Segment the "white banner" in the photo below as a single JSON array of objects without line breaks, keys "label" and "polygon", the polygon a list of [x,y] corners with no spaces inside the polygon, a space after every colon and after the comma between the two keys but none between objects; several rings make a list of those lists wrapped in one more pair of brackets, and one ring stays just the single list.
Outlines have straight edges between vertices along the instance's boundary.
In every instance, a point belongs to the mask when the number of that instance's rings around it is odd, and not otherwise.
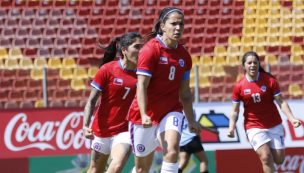
[{"label": "white banner", "polygon": [[[228,118],[232,107],[232,103],[200,103],[198,104],[194,104],[194,107],[198,121],[204,126],[217,129],[219,133],[218,134],[210,132],[202,132],[201,136],[205,150],[240,149],[251,148],[246,136],[243,124],[244,119],[243,114],[243,105],[241,105],[239,117],[237,123],[236,133],[236,137],[232,139],[227,137],[228,126],[229,121]],[[279,110],[282,118],[285,131],[285,144],[287,148],[294,147],[304,147],[304,126],[302,126],[294,129],[288,121],[286,116]],[[303,125],[304,119],[304,101],[288,101],[290,107],[295,117],[301,120]]]}]

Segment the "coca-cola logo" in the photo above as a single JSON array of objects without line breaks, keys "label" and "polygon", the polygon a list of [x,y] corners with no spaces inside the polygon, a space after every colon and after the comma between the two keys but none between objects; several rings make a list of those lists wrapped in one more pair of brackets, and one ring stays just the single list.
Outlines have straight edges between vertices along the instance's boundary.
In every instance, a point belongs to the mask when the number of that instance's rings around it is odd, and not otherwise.
[{"label": "coca-cola logo", "polygon": [[281,173],[287,173],[293,172],[304,173],[304,155],[299,155],[295,154],[297,155],[286,155],[284,162],[280,165],[276,167],[276,170]]},{"label": "coca-cola logo", "polygon": [[7,148],[12,151],[20,151],[28,149],[36,148],[42,150],[48,150],[46,149],[54,150],[58,149],[65,150],[69,148],[79,149],[83,146],[89,149],[90,145],[90,141],[85,139],[81,127],[82,126],[83,112],[72,112],[66,116],[65,116],[63,120],[41,122],[37,121],[30,123],[26,114],[20,113],[14,116],[8,123],[5,129],[4,136],[4,142]]}]

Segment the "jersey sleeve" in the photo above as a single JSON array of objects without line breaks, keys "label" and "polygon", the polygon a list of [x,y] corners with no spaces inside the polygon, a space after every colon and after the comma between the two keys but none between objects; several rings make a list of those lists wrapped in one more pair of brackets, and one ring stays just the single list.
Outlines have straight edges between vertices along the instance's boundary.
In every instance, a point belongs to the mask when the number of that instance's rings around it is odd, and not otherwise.
[{"label": "jersey sleeve", "polygon": [[139,75],[137,74],[148,76],[152,76],[152,74],[158,61],[156,55],[154,51],[155,51],[156,47],[152,47],[151,45],[146,45],[140,50],[138,59],[137,70],[136,74]]},{"label": "jersey sleeve", "polygon": [[232,97],[232,101],[236,103],[239,103],[241,100],[240,85],[238,84],[236,84],[233,89]]},{"label": "jersey sleeve", "polygon": [[186,61],[186,70],[183,75],[183,80],[190,80],[190,71],[192,67],[192,61],[191,57],[189,53],[184,46],[183,48],[185,51],[186,59],[185,57]]},{"label": "jersey sleeve", "polygon": [[91,81],[91,86],[100,91],[102,91],[103,86],[105,85],[108,74],[108,73],[105,66],[102,66],[98,71],[95,76],[92,82]]},{"label": "jersey sleeve", "polygon": [[279,84],[276,79],[275,79],[271,77],[270,79],[270,83],[271,91],[273,95],[273,96],[277,96],[277,95],[281,94],[281,93],[280,89]]}]

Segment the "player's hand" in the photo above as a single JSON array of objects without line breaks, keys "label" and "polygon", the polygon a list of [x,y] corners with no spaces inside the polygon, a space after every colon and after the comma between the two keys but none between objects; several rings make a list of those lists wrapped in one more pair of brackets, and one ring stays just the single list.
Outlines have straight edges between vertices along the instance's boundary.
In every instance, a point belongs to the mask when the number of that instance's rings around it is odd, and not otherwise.
[{"label": "player's hand", "polygon": [[294,128],[296,128],[300,126],[301,125],[301,121],[297,119],[293,119],[290,121]]},{"label": "player's hand", "polygon": [[227,135],[228,137],[233,138],[235,137],[234,130],[235,129],[231,129],[229,128]]},{"label": "player's hand", "polygon": [[197,133],[195,134],[199,135],[202,128],[200,124],[198,122],[194,121],[195,122],[188,122],[188,127],[190,132],[193,133]]},{"label": "player's hand", "polygon": [[142,120],[142,124],[144,128],[148,128],[152,126],[152,121],[150,117],[147,115],[145,114],[141,116]]},{"label": "player's hand", "polygon": [[88,139],[94,139],[94,137],[92,129],[87,127],[83,127],[85,137]]}]

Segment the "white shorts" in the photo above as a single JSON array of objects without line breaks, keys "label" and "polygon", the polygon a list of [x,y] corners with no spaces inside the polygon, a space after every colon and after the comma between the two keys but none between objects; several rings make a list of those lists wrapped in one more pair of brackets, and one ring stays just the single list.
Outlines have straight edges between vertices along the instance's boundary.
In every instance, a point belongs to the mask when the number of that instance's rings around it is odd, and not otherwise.
[{"label": "white shorts", "polygon": [[153,125],[153,126],[149,128],[145,128],[141,125],[137,125],[132,123],[129,123],[129,129],[131,136],[131,143],[133,150],[134,155],[139,157],[143,157],[146,156],[155,150],[158,145],[159,147],[159,137],[161,133],[167,130],[175,130],[179,132],[181,135],[181,128],[184,115],[182,113],[178,112],[170,112],[161,120],[160,124],[156,125]]},{"label": "white shorts", "polygon": [[248,139],[251,145],[254,149],[256,151],[259,147],[268,142],[269,142],[270,146],[270,148],[277,149],[283,149],[285,148],[284,135],[284,129],[282,125],[281,124],[269,129],[263,129],[253,128],[246,131]]},{"label": "white shorts", "polygon": [[129,132],[123,132],[111,137],[102,138],[95,136],[94,137],[93,141],[92,139],[91,149],[100,153],[108,155],[109,154],[110,154],[112,147],[119,143],[122,143],[131,144],[130,140],[130,136]]}]

